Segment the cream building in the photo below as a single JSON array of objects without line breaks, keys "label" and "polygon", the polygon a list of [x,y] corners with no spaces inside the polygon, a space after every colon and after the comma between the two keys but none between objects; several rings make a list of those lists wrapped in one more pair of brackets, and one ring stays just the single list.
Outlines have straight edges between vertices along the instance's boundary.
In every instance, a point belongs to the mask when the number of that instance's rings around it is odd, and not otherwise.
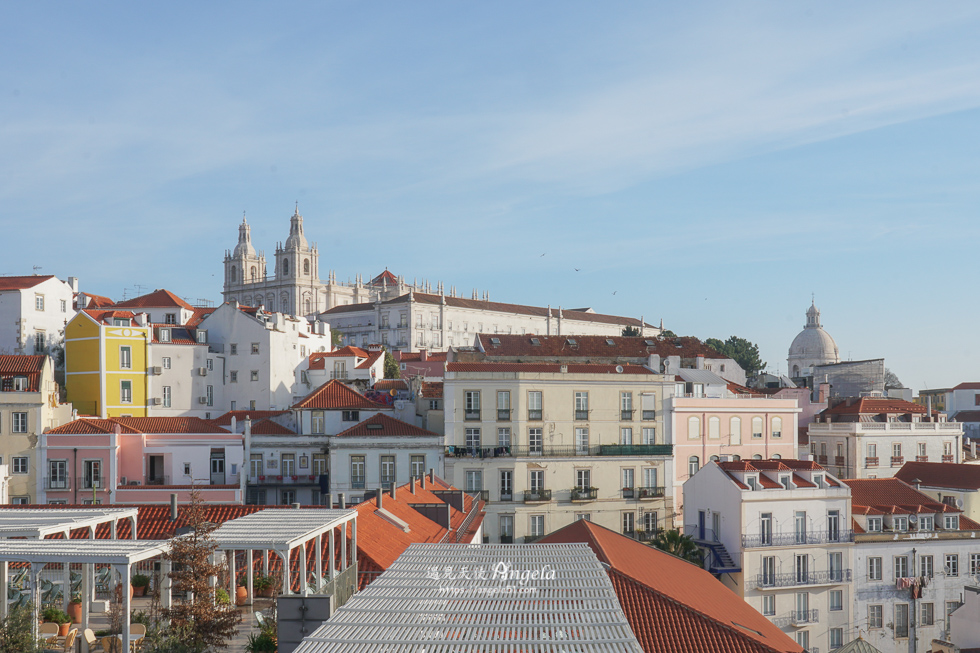
[{"label": "cream building", "polygon": [[673,379],[638,365],[534,363],[448,363],[443,385],[443,406],[445,414],[446,478],[454,485],[473,492],[481,491],[486,501],[486,532],[492,542],[529,542],[581,518],[642,539],[652,538],[659,529],[671,527],[672,501],[670,480],[673,476],[671,448],[664,437],[663,396],[673,388]]},{"label": "cream building", "polygon": [[745,600],[808,651],[831,651],[843,645],[852,631],[852,574],[854,551],[849,488],[824,469],[810,461],[780,460],[709,463],[685,483],[684,528],[708,553],[705,567],[719,575],[723,584]]},{"label": "cream building", "polygon": [[0,355],[0,464],[5,465],[10,473],[7,491],[11,503],[31,503],[43,496],[43,488],[53,481],[57,483],[67,479],[67,469],[59,471],[65,476],[52,479],[37,472],[42,467],[37,448],[40,433],[71,420],[71,404],[60,404],[58,387],[54,380],[53,366],[49,357],[41,355]]}]

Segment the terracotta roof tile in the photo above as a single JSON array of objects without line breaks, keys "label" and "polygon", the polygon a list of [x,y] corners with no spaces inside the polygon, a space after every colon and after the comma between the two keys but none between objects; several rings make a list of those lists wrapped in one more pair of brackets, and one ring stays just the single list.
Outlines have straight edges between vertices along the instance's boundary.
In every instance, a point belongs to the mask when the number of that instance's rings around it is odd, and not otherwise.
[{"label": "terracotta roof tile", "polygon": [[687,562],[585,520],[580,520],[543,538],[542,543],[587,542],[602,563],[609,565],[608,574],[632,629],[644,650],[653,653],[686,653],[692,651],[724,651],[728,653],[788,653],[801,651],[799,645],[706,571]]},{"label": "terracotta roof tile", "polygon": [[421,352],[406,352],[398,352],[397,360],[400,362],[445,362],[447,359],[447,352],[426,352],[426,361],[422,361],[422,356]]},{"label": "terracotta roof tile", "polygon": [[443,397],[443,382],[423,382],[421,390],[423,398],[430,398],[434,399]]},{"label": "terracotta roof tile", "polygon": [[252,420],[256,420],[274,417],[289,413],[289,411],[283,410],[236,410],[227,412],[220,416],[211,420],[211,422],[219,426],[230,426],[233,416],[236,420],[239,425],[246,417],[250,417]]},{"label": "terracotta roof tile", "polygon": [[194,307],[168,290],[162,289],[158,289],[150,293],[117,303],[114,306],[128,308],[155,308],[178,307],[193,311]]},{"label": "terracotta roof tile", "polygon": [[926,407],[900,399],[888,398],[862,397],[849,404],[845,401],[824,410],[821,414],[837,415],[848,414],[869,414],[898,413],[914,413],[918,414],[926,412]]},{"label": "terracotta roof tile", "polygon": [[374,383],[373,390],[383,391],[398,390],[407,391],[409,388],[405,380],[399,379],[380,379]]},{"label": "terracotta roof tile", "polygon": [[504,362],[470,363],[455,362],[446,364],[446,372],[481,372],[492,373],[496,372],[521,373],[560,373],[563,366],[567,368],[567,373],[582,374],[632,374],[651,375],[656,374],[649,369],[640,365],[585,364],[533,363]]},{"label": "terracotta roof tile", "polygon": [[129,311],[109,309],[95,309],[87,308],[81,311],[88,315],[97,322],[101,324],[105,324],[107,320],[114,318],[131,319],[135,318],[135,313]]},{"label": "terracotta roof tile", "polygon": [[50,279],[54,278],[54,275],[28,275],[26,276],[0,276],[0,291],[17,290],[22,290],[30,288]]},{"label": "terracotta roof tile", "polygon": [[356,369],[370,369],[378,360],[384,356],[384,351],[374,351],[376,352],[371,352],[365,360],[356,365]]},{"label": "terracotta roof tile", "polygon": [[980,422],[980,410],[968,410],[964,411],[958,411],[954,416],[954,421],[962,423],[971,422]]},{"label": "terracotta roof tile", "polygon": [[880,511],[885,514],[910,514],[934,512],[962,512],[956,508],[940,502],[917,490],[898,478],[882,478],[880,479],[847,479],[842,482],[851,488],[852,512],[865,507]]},{"label": "terracotta roof tile", "polygon": [[292,407],[296,409],[314,409],[327,410],[350,409],[383,410],[388,407],[371,401],[348,386],[335,379],[332,379]]},{"label": "terracotta roof tile", "polygon": [[965,382],[957,385],[952,388],[952,390],[980,390],[980,382]]},{"label": "terracotta roof tile", "polygon": [[578,357],[587,358],[614,357],[640,359],[655,354],[662,357],[677,356],[684,358],[693,358],[699,355],[713,359],[727,358],[694,337],[662,338],[655,336],[612,336],[578,335],[565,336],[493,334],[477,334],[477,346],[489,357],[529,357],[560,358]]},{"label": "terracotta roof tile", "polygon": [[27,378],[26,392],[35,392],[39,391],[40,377],[45,363],[46,355],[0,355],[0,389],[7,391],[13,391],[13,377],[18,376],[23,376]]},{"label": "terracotta roof tile", "polygon": [[296,431],[271,420],[272,419],[262,419],[252,424],[251,433],[254,435],[295,435]]},{"label": "terracotta roof tile", "polygon": [[371,284],[375,286],[390,285],[397,285],[398,281],[397,277],[386,268],[385,271],[378,275],[373,279],[371,280]]},{"label": "terracotta roof tile", "polygon": [[379,413],[342,432],[338,433],[335,437],[356,437],[360,436],[395,437],[422,437],[431,436],[442,437],[437,434],[396,419],[386,414]]},{"label": "terracotta roof tile", "polygon": [[211,421],[195,417],[115,417],[117,418],[99,419],[80,418],[50,430],[49,434],[85,434],[112,433],[118,425],[123,433],[170,434],[204,434],[213,433],[228,434],[226,430],[219,427]]},{"label": "terracotta roof tile", "polygon": [[906,462],[902,468],[896,472],[895,477],[911,485],[915,479],[919,479],[922,486],[938,488],[959,489],[980,489],[980,465],[931,462]]},{"label": "terracotta roof tile", "polygon": [[[205,343],[198,343],[193,331],[185,326],[179,325],[154,324],[152,327],[153,338],[152,342],[156,344],[190,345],[207,346]],[[169,339],[165,341],[160,340],[160,333],[161,329],[169,329],[170,332]]]}]

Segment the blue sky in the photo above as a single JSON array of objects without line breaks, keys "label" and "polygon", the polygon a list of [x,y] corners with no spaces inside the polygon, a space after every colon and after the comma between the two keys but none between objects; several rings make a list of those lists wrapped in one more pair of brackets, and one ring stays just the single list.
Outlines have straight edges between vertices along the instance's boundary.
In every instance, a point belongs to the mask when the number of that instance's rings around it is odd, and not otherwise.
[{"label": "blue sky", "polygon": [[786,350],[803,323],[812,292],[844,359],[882,357],[907,385],[917,389],[980,379],[971,297],[980,195],[980,5],[901,3],[598,3],[564,1],[468,3],[123,3],[3,3],[0,15],[0,274],[42,273],[80,277],[82,289],[115,297],[162,286],[190,299],[220,299],[221,261],[246,210],[256,246],[271,251],[286,235],[294,201],[299,201],[309,239],[319,242],[322,272],[334,268],[341,279],[383,270],[489,292],[494,300],[573,307],[637,316],[701,338],[739,335],[759,343],[770,368],[785,371]]}]

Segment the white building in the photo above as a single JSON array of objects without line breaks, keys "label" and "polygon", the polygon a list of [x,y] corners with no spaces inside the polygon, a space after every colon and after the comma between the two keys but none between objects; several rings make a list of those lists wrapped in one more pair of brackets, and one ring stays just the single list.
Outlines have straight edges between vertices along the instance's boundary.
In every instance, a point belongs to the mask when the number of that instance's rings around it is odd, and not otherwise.
[{"label": "white building", "polygon": [[49,353],[51,347],[62,346],[64,327],[75,314],[73,307],[73,295],[77,290],[77,280],[71,276],[65,283],[52,275],[35,275],[31,276],[0,276],[0,354],[24,354]]},{"label": "white building", "polygon": [[308,358],[306,368],[306,378],[310,387],[318,387],[330,380],[336,379],[346,383],[352,382],[363,388],[372,388],[376,380],[384,379],[384,351],[380,345],[370,345],[366,350],[358,347],[346,346],[333,351],[312,353]]},{"label": "white building", "polygon": [[865,397],[839,401],[817,415],[817,421],[809,425],[808,434],[811,453],[819,464],[824,465],[836,475],[843,478],[883,478],[893,476],[908,461],[961,463],[963,430],[959,423],[947,422],[943,413],[926,414],[926,407],[899,399]]},{"label": "white building", "polygon": [[851,637],[859,634],[883,653],[906,653],[910,651],[930,651],[933,639],[950,641],[950,615],[964,603],[969,586],[977,586],[980,573],[980,525],[962,515],[960,509],[936,501],[898,479],[865,479],[844,481],[850,488],[855,527],[854,596]]},{"label": "white building", "polygon": [[581,518],[639,537],[652,537],[658,529],[671,527],[671,446],[664,440],[662,405],[664,393],[673,388],[673,379],[638,365],[535,363],[448,363],[443,385],[443,408],[445,416],[446,479],[469,492],[482,491],[487,502],[486,532],[493,542],[531,541]]},{"label": "white building", "polygon": [[820,320],[820,311],[812,304],[806,313],[807,321],[804,329],[794,339],[789,349],[787,361],[787,369],[790,376],[794,378],[804,377],[810,375],[814,366],[839,363],[840,359],[838,348],[833,338],[822,327]]},{"label": "white building", "polygon": [[778,460],[709,463],[684,484],[684,529],[707,551],[706,568],[720,575],[723,583],[797,641],[806,651],[831,651],[843,645],[851,628],[853,550],[849,488],[812,461]]}]

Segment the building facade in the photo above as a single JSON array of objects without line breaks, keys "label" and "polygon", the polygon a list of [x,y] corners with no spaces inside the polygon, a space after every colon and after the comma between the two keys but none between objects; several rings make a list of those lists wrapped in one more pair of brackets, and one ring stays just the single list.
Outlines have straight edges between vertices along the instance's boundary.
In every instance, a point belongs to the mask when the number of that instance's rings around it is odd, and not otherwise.
[{"label": "building facade", "polygon": [[652,538],[659,529],[672,527],[672,502],[669,479],[673,477],[671,447],[665,440],[662,407],[664,393],[673,387],[673,380],[640,366],[540,363],[448,363],[443,386],[447,480],[467,491],[482,492],[487,501],[485,531],[493,542],[529,542],[581,518],[642,538]]},{"label": "building facade", "polygon": [[787,361],[788,374],[795,379],[812,375],[812,370],[815,366],[839,363],[840,359],[838,348],[833,338],[822,327],[820,320],[820,312],[813,303],[806,313],[806,323],[803,331],[795,337],[789,349]]},{"label": "building facade", "polygon": [[0,354],[45,354],[62,345],[65,326],[75,313],[73,295],[77,290],[77,280],[70,276],[67,282],[58,279],[52,275],[35,275],[31,276],[0,276]]}]

